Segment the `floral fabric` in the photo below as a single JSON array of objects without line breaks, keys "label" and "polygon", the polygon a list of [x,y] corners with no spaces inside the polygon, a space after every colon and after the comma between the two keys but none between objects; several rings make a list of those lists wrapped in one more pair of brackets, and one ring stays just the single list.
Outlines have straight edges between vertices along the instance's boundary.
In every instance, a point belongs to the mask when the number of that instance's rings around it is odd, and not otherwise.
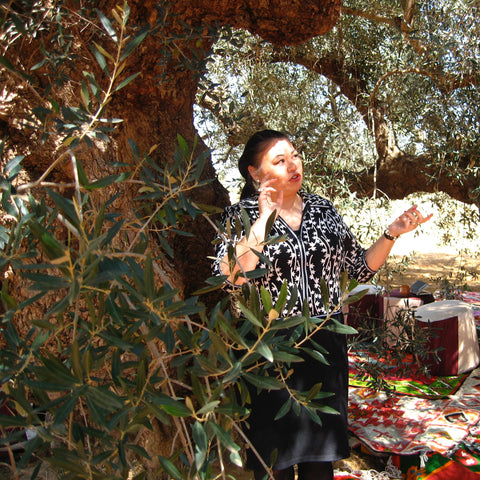
[{"label": "floral fabric", "polygon": [[[369,268],[365,260],[365,250],[358,242],[334,207],[331,202],[317,195],[300,192],[303,202],[303,217],[300,231],[295,233],[282,218],[278,216],[269,235],[286,237],[285,241],[264,246],[263,254],[270,260],[271,265],[260,259],[257,268],[267,270],[263,276],[254,280],[257,286],[267,288],[275,301],[285,280],[288,285],[289,296],[297,288],[298,298],[291,314],[301,314],[303,302],[307,302],[311,316],[325,316],[327,312],[322,301],[320,286],[321,278],[325,280],[329,290],[331,309],[335,311],[341,297],[339,282],[342,273],[347,270],[350,278],[354,278],[363,284],[374,276],[375,272]],[[251,197],[225,209],[221,222],[225,227],[229,219],[234,242],[239,240],[246,234],[242,219],[241,208],[245,210],[252,225],[259,215],[258,197]],[[216,260],[214,264],[214,272],[221,275],[220,260],[226,256],[229,242],[225,241],[217,244]]]}]

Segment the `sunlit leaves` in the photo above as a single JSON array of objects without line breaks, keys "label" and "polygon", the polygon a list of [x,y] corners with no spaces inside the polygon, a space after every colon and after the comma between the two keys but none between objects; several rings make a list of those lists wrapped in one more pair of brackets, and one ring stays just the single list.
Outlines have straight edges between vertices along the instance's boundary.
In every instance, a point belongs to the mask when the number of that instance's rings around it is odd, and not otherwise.
[{"label": "sunlit leaves", "polygon": [[[224,27],[208,61],[206,74],[200,83],[197,100],[197,125],[207,134],[218,161],[219,177],[230,191],[240,192],[241,183],[236,164],[243,144],[254,131],[266,126],[289,132],[304,156],[305,175],[304,188],[354,204],[352,189],[362,196],[369,194],[359,188],[358,175],[362,172],[373,171],[386,153],[379,137],[375,138],[378,127],[372,130],[369,102],[377,101],[398,150],[406,153],[409,160],[424,166],[426,191],[438,183],[439,175],[450,185],[462,185],[462,198],[478,205],[479,164],[479,96],[478,79],[480,60],[480,26],[477,12],[470,1],[416,2],[413,16],[406,20],[404,8],[409,2],[351,0],[345,3],[343,13],[334,30],[297,47],[277,47],[244,31]],[[369,229],[371,236],[379,234],[374,225],[366,220],[362,228]],[[378,189],[373,195],[389,199],[391,191]],[[453,196],[458,191],[457,187],[446,187]],[[355,209],[361,212],[361,203],[357,200]],[[412,191],[403,186],[404,193]]]}]

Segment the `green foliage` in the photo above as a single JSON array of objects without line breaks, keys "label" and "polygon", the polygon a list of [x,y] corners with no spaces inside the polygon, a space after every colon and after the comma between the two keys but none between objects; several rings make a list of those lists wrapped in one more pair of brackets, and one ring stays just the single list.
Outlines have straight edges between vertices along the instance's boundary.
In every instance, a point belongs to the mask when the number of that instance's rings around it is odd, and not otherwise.
[{"label": "green foliage", "polygon": [[[178,134],[175,152],[169,163],[160,165],[153,156],[156,146],[144,153],[130,140],[131,163],[112,164],[108,176],[92,179],[78,157],[79,149],[89,149],[97,142],[108,142],[121,119],[105,117],[106,105],[128,84],[136,79],[137,73],[126,74],[126,61],[149,32],[128,30],[129,9],[127,4],[115,8],[109,17],[99,10],[94,13],[105,43],[89,42],[96,69],[82,71],[77,104],[62,104],[61,99],[53,96],[33,110],[26,123],[47,141],[54,134],[65,149],[37,179],[27,183],[22,176],[22,155],[9,159],[1,146],[5,166],[0,176],[2,209],[7,216],[0,229],[0,267],[5,276],[0,295],[3,307],[0,319],[0,402],[15,415],[0,415],[2,447],[25,440],[22,456],[10,460],[15,474],[34,464],[33,479],[45,462],[63,479],[143,479],[160,477],[209,479],[218,476],[218,470],[227,463],[242,466],[241,446],[248,441],[241,427],[248,417],[249,389],[284,389],[293,364],[300,361],[302,351],[325,363],[325,349],[318,345],[305,346],[308,339],[324,324],[305,313],[278,321],[279,312],[294,305],[285,287],[275,303],[266,289],[259,292],[248,282],[208,311],[200,296],[223,285],[224,278],[208,278],[207,287],[190,298],[183,298],[166,267],[174,254],[170,240],[173,235],[189,235],[186,224],[201,215],[207,217],[212,209],[194,204],[187,194],[206,183],[200,178],[209,152],[197,153],[197,139],[191,144]],[[56,15],[58,30],[51,40],[59,48],[44,49],[44,59],[34,67],[61,85],[66,81],[65,71],[74,59],[69,52],[73,39],[61,33],[61,21],[67,13],[60,3],[50,10],[40,2],[30,5],[33,21],[12,9],[4,26],[12,46],[18,38],[13,32],[33,34],[46,28],[45,17]],[[276,417],[305,409],[313,420],[320,422],[319,412],[335,413],[321,402],[330,395],[317,384],[306,392],[289,390],[290,397]],[[75,182],[67,186],[49,181],[52,170],[68,158]],[[35,91],[34,79],[2,57],[3,65]],[[122,213],[118,207],[119,196],[126,191],[135,192],[132,211]],[[21,278],[28,293],[19,301],[11,288],[10,278]],[[160,455],[139,440],[146,434],[164,443]],[[343,278],[344,298],[356,284]],[[336,324],[337,332],[352,333],[347,327]],[[166,432],[164,439],[155,436],[159,429]],[[285,335],[285,328],[291,328],[295,335]],[[280,242],[282,238],[268,238],[267,242]],[[232,297],[239,311],[230,308]],[[261,272],[249,272],[248,279]],[[98,66],[102,75],[93,75]]]},{"label": "green foliage", "polygon": [[[171,452],[159,457],[160,466],[173,478],[212,478],[212,465],[226,454],[234,465],[242,465],[238,440],[241,424],[247,414],[248,388],[271,389],[285,388],[291,364],[300,361],[301,349],[323,362],[325,352],[320,346],[305,348],[300,345],[321,326],[307,315],[286,318],[279,327],[276,321],[287,302],[286,288],[274,305],[268,292],[246,284],[236,297],[242,315],[232,316],[226,298],[208,314],[198,297],[180,300],[177,290],[161,276],[161,257],[153,257],[142,232],[149,223],[156,223],[159,233],[177,229],[185,216],[194,217],[202,212],[186,198],[185,191],[199,185],[198,174],[205,157],[192,158],[185,140],[179,136],[177,160],[168,170],[160,169],[147,154],[141,161],[137,236],[127,249],[122,249],[121,237],[128,227],[109,202],[96,211],[90,183],[80,184],[72,199],[48,190],[51,207],[30,197],[28,203],[11,191],[20,160],[9,163],[3,174],[5,184],[3,201],[15,214],[6,245],[15,245],[26,239],[30,248],[23,254],[12,248],[5,248],[1,261],[29,281],[32,297],[21,304],[13,302],[5,282],[2,294],[5,313],[2,317],[2,335],[5,342],[0,354],[2,394],[4,401],[20,413],[15,417],[0,417],[2,427],[27,427],[36,434],[27,444],[17,469],[43,458],[66,478],[85,479],[127,478],[136,467],[151,456],[135,439],[139,432],[153,429],[153,422],[160,422],[184,438]],[[318,412],[332,412],[320,402],[329,394],[316,385],[307,392],[290,391],[290,398],[278,413],[278,419],[292,409],[297,413],[304,407],[315,421],[319,421]],[[27,332],[22,332],[15,320],[29,307],[53,295],[56,299],[41,317],[29,319]],[[133,181],[133,177],[113,177],[99,181],[107,184]],[[20,434],[16,431],[4,438],[4,443],[12,442]],[[344,278],[345,295],[356,285]],[[296,334],[286,337],[285,327],[293,328]]]},{"label": "green foliage", "polygon": [[[330,395],[317,384],[305,392],[289,390],[287,380],[302,352],[326,364],[326,349],[308,341],[319,328],[329,328],[346,335],[355,331],[333,321],[331,326],[310,317],[307,307],[301,315],[288,314],[278,322],[279,312],[291,309],[296,294],[284,288],[275,302],[266,290],[256,291],[249,280],[262,272],[242,272],[248,282],[207,310],[202,296],[223,286],[224,278],[208,278],[204,289],[185,299],[173,280],[169,261],[175,256],[170,241],[173,235],[191,236],[186,227],[193,218],[209,216],[213,209],[190,201],[190,191],[204,185],[201,175],[209,152],[198,153],[197,144],[178,136],[175,152],[169,162],[160,165],[154,157],[156,146],[144,153],[130,140],[130,163],[113,163],[107,176],[91,178],[78,153],[110,142],[122,119],[106,115],[107,106],[132,82],[139,81],[139,72],[130,72],[128,61],[151,31],[129,26],[129,4],[119,5],[107,14],[96,9],[97,2],[86,0],[76,16],[61,2],[11,2],[2,9],[1,27],[5,45],[0,61],[10,81],[20,81],[24,92],[36,99],[35,108],[25,108],[19,127],[29,129],[45,142],[57,143],[62,147],[47,169],[29,183],[22,175],[22,155],[11,155],[2,142],[1,202],[4,215],[0,229],[0,267],[4,276],[0,296],[3,308],[0,320],[0,402],[15,415],[0,415],[3,445],[8,446],[28,436],[22,455],[9,457],[16,474],[34,464],[32,479],[37,476],[42,463],[48,463],[62,479],[81,479],[214,478],[227,475],[226,465],[242,465],[241,446],[249,441],[241,428],[248,418],[249,390],[286,388],[290,397],[276,414],[278,418],[303,409],[318,423],[320,411],[335,414],[322,403]],[[372,158],[366,147],[357,169],[351,159],[357,151],[355,145],[345,147],[364,127],[346,128],[342,122],[359,116],[352,108],[341,111],[334,123],[324,121],[341,101],[331,82],[321,82],[327,97],[307,88],[315,78],[302,68],[280,65],[265,73],[266,60],[234,64],[252,74],[251,83],[234,82],[237,89],[231,96],[207,83],[201,92],[205,99],[212,99],[230,127],[249,123],[249,113],[265,109],[250,93],[263,84],[275,103],[264,116],[279,119],[274,127],[295,130],[298,138],[318,149],[311,170],[347,189],[347,182],[340,182],[322,147],[330,143],[336,163],[359,172]],[[176,41],[187,36],[196,46],[181,66],[197,75],[205,65],[202,44],[206,29],[185,27],[162,45],[160,64],[182,55]],[[43,38],[38,62],[28,71],[14,61],[12,52],[20,50],[22,38]],[[250,55],[266,46],[227,29],[216,53],[230,44]],[[92,64],[77,73],[74,47],[79,38],[87,44]],[[52,182],[52,171],[66,164],[72,169],[74,181],[69,186]],[[96,33],[77,37],[64,25],[76,25],[81,17]],[[348,293],[357,285],[342,277],[343,304],[360,299]],[[124,192],[134,192],[131,211],[121,211],[117,205]],[[62,101],[61,88],[75,88],[77,103]],[[12,287],[11,279],[20,277],[28,294],[20,296]],[[331,312],[336,309],[323,282],[322,295]],[[291,98],[277,94],[286,79]],[[158,2],[158,17],[163,18],[168,2]],[[309,115],[322,102],[317,124]],[[150,449],[145,436],[153,438],[160,451]],[[245,108],[238,108],[237,97],[245,97]],[[292,97],[299,105],[293,116],[291,112]],[[219,76],[217,86],[229,84],[225,77]],[[280,112],[288,113],[291,123],[285,124]],[[234,248],[227,259],[235,263]],[[282,242],[282,238],[269,238],[267,242]],[[363,38],[373,38],[369,28]],[[81,74],[71,83],[71,73]],[[228,237],[231,231],[217,232]],[[325,43],[335,43],[333,35]],[[214,27],[207,34],[216,35]]]},{"label": "green foliage", "polygon": [[[200,84],[197,100],[197,125],[208,137],[209,144],[214,151],[220,178],[231,191],[239,188],[240,180],[233,164],[240,154],[239,148],[254,131],[266,127],[287,131],[305,157],[307,188],[333,198],[348,198],[352,190],[359,191],[358,176],[373,175],[386,153],[377,147],[383,143],[380,133],[372,123],[372,106],[384,115],[388,131],[379,129],[390,138],[389,148],[393,145],[403,151],[415,169],[428,168],[428,191],[441,179],[467,189],[470,201],[478,206],[479,143],[478,90],[479,40],[478,1],[412,2],[415,8],[411,19],[406,9],[408,2],[376,0],[362,1],[344,1],[339,22],[329,33],[298,46],[280,48],[250,34],[225,28],[209,62],[207,73]],[[407,170],[398,173],[399,188],[410,181]],[[388,198],[383,191],[376,190],[373,195]]]}]

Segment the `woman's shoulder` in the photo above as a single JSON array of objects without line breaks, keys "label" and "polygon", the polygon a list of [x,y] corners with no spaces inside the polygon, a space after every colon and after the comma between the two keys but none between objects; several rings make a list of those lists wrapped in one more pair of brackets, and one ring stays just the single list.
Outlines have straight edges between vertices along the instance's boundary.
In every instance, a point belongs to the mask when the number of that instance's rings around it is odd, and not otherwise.
[{"label": "woman's shoulder", "polygon": [[305,204],[310,205],[316,207],[324,207],[332,208],[334,209],[333,205],[331,201],[317,194],[311,193],[301,192],[301,195],[305,203]]},{"label": "woman's shoulder", "polygon": [[225,208],[225,212],[232,215],[238,213],[243,209],[248,211],[249,210],[253,210],[258,209],[258,195],[243,199],[238,202],[226,207]]}]

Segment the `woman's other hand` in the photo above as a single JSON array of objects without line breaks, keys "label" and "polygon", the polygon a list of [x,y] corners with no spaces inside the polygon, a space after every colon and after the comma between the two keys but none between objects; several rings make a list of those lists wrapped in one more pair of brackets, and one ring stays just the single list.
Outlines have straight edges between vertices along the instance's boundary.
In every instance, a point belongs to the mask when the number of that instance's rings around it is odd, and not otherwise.
[{"label": "woman's other hand", "polygon": [[433,214],[430,214],[426,217],[418,210],[417,205],[412,205],[409,209],[404,212],[398,217],[393,222],[388,228],[388,232],[393,236],[398,236],[408,232],[412,231],[422,224],[428,221],[432,218]]}]

